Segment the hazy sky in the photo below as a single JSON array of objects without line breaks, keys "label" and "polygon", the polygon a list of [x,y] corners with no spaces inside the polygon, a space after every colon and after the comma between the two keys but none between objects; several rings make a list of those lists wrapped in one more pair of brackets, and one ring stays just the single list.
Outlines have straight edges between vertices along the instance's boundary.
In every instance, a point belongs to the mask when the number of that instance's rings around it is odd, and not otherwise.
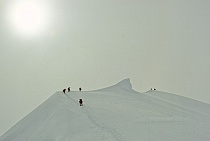
[{"label": "hazy sky", "polygon": [[0,0],[0,92],[1,96],[0,101],[0,135],[49,97],[55,92],[71,86],[72,90],[77,90],[81,87],[85,90],[92,90],[102,88],[116,83],[126,78],[131,78],[134,90],[141,92],[145,92],[151,88],[184,96],[208,103],[210,103],[210,90],[209,86],[210,82],[210,38],[210,0],[183,0],[181,1],[173,0],[65,0]]}]

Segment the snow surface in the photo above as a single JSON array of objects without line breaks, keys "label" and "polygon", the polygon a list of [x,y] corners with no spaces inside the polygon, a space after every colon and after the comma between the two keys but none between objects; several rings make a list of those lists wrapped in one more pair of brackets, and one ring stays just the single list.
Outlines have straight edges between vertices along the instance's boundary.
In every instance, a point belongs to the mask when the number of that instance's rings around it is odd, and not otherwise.
[{"label": "snow surface", "polygon": [[[104,141],[183,141],[210,141],[210,105],[188,98],[172,94],[158,91],[149,91],[145,93],[140,93],[133,90],[129,79],[125,79],[117,84],[103,89],[93,91],[71,92],[64,94],[61,91],[54,94],[42,104],[30,113],[0,137],[0,141]],[[81,97],[84,101],[84,106],[79,106],[78,101]]]}]

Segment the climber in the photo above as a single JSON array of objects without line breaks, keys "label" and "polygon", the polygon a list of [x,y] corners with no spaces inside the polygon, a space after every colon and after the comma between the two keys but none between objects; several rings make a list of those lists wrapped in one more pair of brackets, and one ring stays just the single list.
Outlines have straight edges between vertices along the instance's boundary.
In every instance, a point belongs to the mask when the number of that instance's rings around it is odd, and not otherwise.
[{"label": "climber", "polygon": [[70,92],[70,87],[68,87],[68,92]]},{"label": "climber", "polygon": [[80,106],[83,106],[83,100],[81,99],[79,99],[79,102]]}]

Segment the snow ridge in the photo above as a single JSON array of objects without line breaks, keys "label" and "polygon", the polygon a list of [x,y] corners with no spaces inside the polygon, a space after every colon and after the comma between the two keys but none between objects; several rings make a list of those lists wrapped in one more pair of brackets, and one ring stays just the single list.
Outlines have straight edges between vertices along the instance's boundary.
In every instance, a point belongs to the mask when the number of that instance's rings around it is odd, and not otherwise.
[{"label": "snow ridge", "polygon": [[[61,91],[54,94],[42,104],[26,116],[9,130],[0,137],[0,141],[70,141],[68,140],[77,141],[136,141],[140,140],[147,141],[209,141],[210,137],[210,105],[192,99],[184,98],[180,96],[158,91],[151,91],[144,93],[140,93],[133,90],[129,79],[126,79],[112,86],[94,91],[72,91],[65,94]],[[82,98],[84,102],[84,106],[79,106],[78,100]]]}]

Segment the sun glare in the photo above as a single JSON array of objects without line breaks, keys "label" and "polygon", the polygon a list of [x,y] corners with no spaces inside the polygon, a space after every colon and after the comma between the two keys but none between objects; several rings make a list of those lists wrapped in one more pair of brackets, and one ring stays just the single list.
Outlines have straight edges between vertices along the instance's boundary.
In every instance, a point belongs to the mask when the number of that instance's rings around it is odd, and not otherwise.
[{"label": "sun glare", "polygon": [[9,20],[9,22],[12,28],[17,33],[22,36],[35,36],[39,35],[46,29],[48,24],[49,24],[49,9],[47,5],[43,2],[39,1],[35,1],[27,0],[25,1],[18,1],[11,3],[8,7],[8,14],[7,16]]}]

